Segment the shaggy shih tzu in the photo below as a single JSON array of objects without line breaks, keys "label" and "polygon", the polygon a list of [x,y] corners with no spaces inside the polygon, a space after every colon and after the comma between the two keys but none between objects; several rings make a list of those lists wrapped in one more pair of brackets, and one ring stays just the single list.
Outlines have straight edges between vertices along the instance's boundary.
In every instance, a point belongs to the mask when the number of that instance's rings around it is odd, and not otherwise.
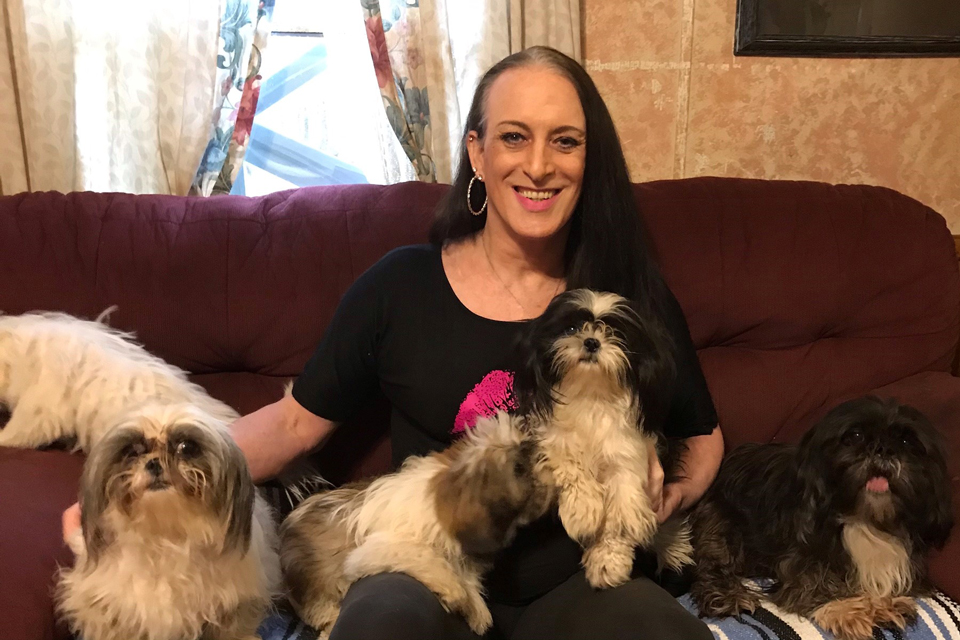
[{"label": "shaggy shih tzu", "polygon": [[0,447],[36,448],[64,439],[76,439],[77,447],[89,453],[95,444],[120,417],[128,406],[152,400],[191,403],[217,419],[231,422],[239,416],[231,407],[210,397],[201,387],[188,381],[186,373],[149,353],[134,341],[132,336],[109,328],[101,321],[112,308],[95,321],[86,321],[61,313],[34,313],[17,316],[0,316],[0,402],[9,408],[11,416],[0,432]]},{"label": "shaggy shih tzu", "polygon": [[92,448],[81,478],[82,527],[68,542],[76,557],[75,566],[62,570],[58,588],[58,609],[75,633],[85,640],[251,640],[279,590],[281,578],[275,528],[269,507],[255,490],[243,456],[223,422],[190,404],[145,404],[133,409]]},{"label": "shaggy shih tzu", "polygon": [[509,544],[517,527],[536,519],[545,512],[551,500],[549,487],[538,485],[533,474],[532,448],[510,416],[502,412],[494,417],[478,419],[476,426],[445,451],[407,459],[398,471],[371,481],[350,485],[311,497],[290,514],[281,527],[281,559],[291,601],[298,614],[325,637],[338,616],[341,602],[351,584],[363,577],[385,572],[403,572],[421,582],[437,596],[446,610],[462,614],[475,632],[482,635],[493,622],[483,598],[481,580],[495,553]]},{"label": "shaggy shih tzu", "polygon": [[[917,410],[890,400],[866,397],[841,404],[810,430],[797,446],[781,444],[743,445],[731,453],[723,463],[719,475],[693,514],[696,571],[692,594],[703,615],[722,616],[754,611],[763,596],[787,612],[809,617],[842,640],[872,639],[874,626],[903,627],[917,615],[914,597],[929,591],[925,556],[929,550],[943,546],[953,526],[950,485],[941,438],[929,421]],[[761,593],[744,585],[744,579],[773,579],[769,592]]]},{"label": "shaggy shih tzu", "polygon": [[660,527],[646,491],[651,451],[662,444],[659,422],[664,414],[665,390],[673,375],[672,343],[661,324],[645,317],[619,295],[580,289],[558,295],[539,318],[530,322],[521,341],[522,364],[516,374],[515,388],[525,426],[532,434],[538,450],[537,471],[542,482],[557,487],[559,516],[567,533],[584,547],[583,564],[588,582],[597,589],[617,586],[630,579],[636,547],[656,551],[660,568],[679,569],[690,562],[689,531],[682,517],[672,519]]}]

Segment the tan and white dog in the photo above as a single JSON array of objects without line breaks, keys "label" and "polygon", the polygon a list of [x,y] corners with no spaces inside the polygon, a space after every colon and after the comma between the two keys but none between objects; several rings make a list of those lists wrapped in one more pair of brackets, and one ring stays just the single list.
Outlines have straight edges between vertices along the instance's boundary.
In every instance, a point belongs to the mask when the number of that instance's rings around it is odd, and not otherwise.
[{"label": "tan and white dog", "polygon": [[311,497],[290,514],[281,527],[281,552],[283,569],[294,607],[303,619],[326,636],[339,613],[341,601],[351,584],[362,577],[387,572],[401,572],[413,577],[435,593],[446,610],[463,614],[473,631],[481,635],[493,622],[483,598],[481,580],[493,554],[509,544],[517,527],[532,521],[544,513],[552,499],[548,488],[537,484],[533,474],[532,448],[509,415],[501,413],[492,418],[481,418],[470,432],[445,451],[406,460],[399,471],[368,482],[351,485]]},{"label": "tan and white dog", "polygon": [[672,373],[673,360],[663,328],[642,318],[621,296],[578,288],[558,295],[539,318],[529,323],[521,341],[522,364],[516,374],[515,387],[526,429],[530,431],[538,447],[537,471],[541,482],[556,486],[560,518],[569,536],[584,546],[583,564],[588,582],[596,588],[614,587],[629,580],[637,547],[656,551],[660,568],[678,569],[692,561],[688,527],[682,518],[673,518],[660,526],[647,493],[650,458],[656,451],[659,435],[647,425],[647,415],[663,395],[658,385]]},{"label": "tan and white dog", "polygon": [[146,404],[133,408],[94,445],[84,468],[81,484],[82,527],[67,541],[76,556],[74,567],[62,571],[58,587],[58,609],[73,631],[86,640],[251,640],[280,590],[281,580],[276,531],[269,506],[256,492],[243,455],[230,436],[225,424],[190,404]]}]

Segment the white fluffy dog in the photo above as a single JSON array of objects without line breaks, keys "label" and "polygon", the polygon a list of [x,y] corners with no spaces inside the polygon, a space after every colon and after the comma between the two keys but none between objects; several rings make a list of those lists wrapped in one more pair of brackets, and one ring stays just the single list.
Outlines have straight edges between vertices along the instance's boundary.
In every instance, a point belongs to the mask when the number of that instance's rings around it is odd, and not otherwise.
[{"label": "white fluffy dog", "polygon": [[636,546],[656,551],[660,568],[678,569],[691,562],[690,532],[683,518],[672,519],[660,527],[646,490],[651,451],[655,451],[660,436],[648,427],[646,418],[663,395],[658,385],[669,376],[673,365],[669,343],[662,328],[645,320],[620,296],[580,289],[557,295],[542,315],[527,326],[521,344],[522,363],[516,375],[515,386],[526,428],[532,432],[539,449],[537,470],[542,482],[556,485],[560,518],[567,533],[584,547],[583,564],[588,582],[597,589],[620,585],[630,579]]},{"label": "white fluffy dog", "polygon": [[471,628],[480,635],[493,623],[482,595],[481,578],[493,554],[510,543],[516,528],[542,515],[551,501],[550,489],[535,483],[531,443],[520,433],[512,418],[503,413],[478,420],[476,427],[446,451],[407,459],[399,471],[368,482],[355,484],[310,497],[287,518],[281,528],[281,558],[292,602],[299,615],[325,637],[338,615],[342,599],[351,584],[362,577],[387,572],[402,572],[418,580],[435,593],[446,610],[463,614]]},{"label": "white fluffy dog", "polygon": [[231,422],[239,416],[231,407],[210,397],[201,387],[188,381],[185,372],[148,353],[127,334],[111,329],[101,322],[104,314],[95,321],[86,321],[62,313],[33,313],[17,316],[0,316],[0,401],[12,411],[9,421],[0,431],[0,447],[36,448],[66,438],[76,438],[77,446],[87,453],[118,419],[126,408],[150,400],[190,403],[217,419]]},{"label": "white fluffy dog", "polygon": [[146,404],[133,409],[92,448],[81,479],[82,528],[68,542],[76,557],[75,567],[62,571],[58,594],[59,610],[75,633],[88,640],[249,640],[256,637],[256,631],[278,591],[281,579],[275,528],[270,510],[253,486],[244,457],[222,422],[190,404]]}]

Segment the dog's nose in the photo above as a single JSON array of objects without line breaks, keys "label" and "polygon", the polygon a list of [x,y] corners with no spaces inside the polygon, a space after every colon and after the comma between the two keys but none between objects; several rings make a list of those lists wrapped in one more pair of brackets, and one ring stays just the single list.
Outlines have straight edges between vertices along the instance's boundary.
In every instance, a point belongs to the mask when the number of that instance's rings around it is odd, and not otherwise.
[{"label": "dog's nose", "polygon": [[163,469],[158,458],[153,458],[148,460],[145,466],[148,473],[155,477],[159,477],[162,473]]},{"label": "dog's nose", "polygon": [[600,348],[600,343],[597,339],[593,338],[586,338],[583,343],[584,347],[588,352],[593,353],[597,352]]}]

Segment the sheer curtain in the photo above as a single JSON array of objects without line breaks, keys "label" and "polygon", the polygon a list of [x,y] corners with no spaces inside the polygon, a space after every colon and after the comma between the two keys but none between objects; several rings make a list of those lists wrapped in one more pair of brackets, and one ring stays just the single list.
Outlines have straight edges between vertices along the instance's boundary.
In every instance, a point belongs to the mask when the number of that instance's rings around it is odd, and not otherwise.
[{"label": "sheer curtain", "polygon": [[210,116],[215,98],[220,9],[220,0],[169,0],[146,3],[127,0],[28,0],[3,3],[0,30],[0,188],[4,194],[41,190],[88,190],[186,194],[210,134]]}]

